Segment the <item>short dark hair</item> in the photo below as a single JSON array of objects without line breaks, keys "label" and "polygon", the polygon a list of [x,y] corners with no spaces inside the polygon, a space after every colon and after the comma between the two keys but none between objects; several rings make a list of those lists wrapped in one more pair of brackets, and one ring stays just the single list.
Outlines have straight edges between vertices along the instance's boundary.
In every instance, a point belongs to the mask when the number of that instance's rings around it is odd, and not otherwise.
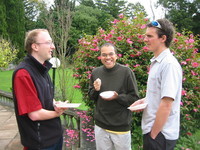
[{"label": "short dark hair", "polygon": [[100,49],[100,53],[102,48],[103,47],[107,47],[112,46],[113,47],[116,54],[117,54],[117,49],[115,45],[111,43],[103,43],[105,44],[101,45],[99,49]]},{"label": "short dark hair", "polygon": [[166,47],[169,47],[174,37],[175,30],[173,25],[169,20],[165,19],[159,19],[156,21],[160,24],[161,28],[156,27],[151,23],[153,22],[148,23],[147,26],[148,27],[155,27],[159,38],[160,38],[164,35],[166,35],[166,39],[165,44]]}]

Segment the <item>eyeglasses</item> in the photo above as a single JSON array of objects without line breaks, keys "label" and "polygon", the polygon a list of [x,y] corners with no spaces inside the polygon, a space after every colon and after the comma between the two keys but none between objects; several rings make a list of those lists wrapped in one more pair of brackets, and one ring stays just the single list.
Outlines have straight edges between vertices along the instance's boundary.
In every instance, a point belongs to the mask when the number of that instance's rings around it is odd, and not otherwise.
[{"label": "eyeglasses", "polygon": [[54,43],[52,41],[50,42],[38,43],[35,44],[46,44],[50,46],[52,46]]},{"label": "eyeglasses", "polygon": [[115,55],[116,54],[112,52],[108,54],[102,53],[101,56],[104,57],[110,56],[111,57]]},{"label": "eyeglasses", "polygon": [[157,21],[153,21],[152,20],[151,25],[160,29],[162,29],[162,28],[159,22]]}]

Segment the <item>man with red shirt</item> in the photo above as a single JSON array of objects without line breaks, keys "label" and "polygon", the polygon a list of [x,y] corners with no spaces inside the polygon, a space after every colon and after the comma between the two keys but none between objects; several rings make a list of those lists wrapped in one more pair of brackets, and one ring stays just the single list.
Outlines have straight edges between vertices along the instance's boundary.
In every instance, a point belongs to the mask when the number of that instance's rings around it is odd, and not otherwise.
[{"label": "man with red shirt", "polygon": [[53,85],[50,78],[48,72],[52,65],[47,61],[52,57],[52,53],[55,48],[49,33],[46,29],[35,29],[28,32],[26,36],[25,43],[25,48],[28,53],[22,62],[18,65],[13,74],[13,96],[14,100],[16,117],[21,138],[21,142],[25,149],[32,150],[61,150],[62,148],[63,139],[62,135],[63,133],[60,119],[60,115],[67,109],[59,108],[55,107],[53,98],[54,96],[53,89]]}]

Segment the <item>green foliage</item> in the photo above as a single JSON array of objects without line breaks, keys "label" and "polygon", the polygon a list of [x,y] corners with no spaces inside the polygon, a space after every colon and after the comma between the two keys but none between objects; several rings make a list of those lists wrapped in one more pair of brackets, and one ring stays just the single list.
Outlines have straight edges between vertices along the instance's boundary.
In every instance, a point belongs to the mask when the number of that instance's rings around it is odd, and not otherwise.
[{"label": "green foliage", "polygon": [[195,34],[199,34],[200,32],[199,23],[200,25],[200,5],[199,0],[191,0],[193,1],[187,0],[159,0],[158,3],[164,7],[167,11],[166,18],[168,18],[170,20],[175,24],[176,24],[179,32],[183,30],[183,29],[187,29],[191,31]]},{"label": "green foliage", "polygon": [[184,150],[199,150],[200,148],[200,130],[198,130],[195,135],[182,137],[179,139],[176,145],[176,146],[175,150],[181,150],[179,149]]},{"label": "green foliage", "polygon": [[17,54],[18,50],[13,47],[10,42],[0,37],[0,68],[6,68],[9,64],[10,63],[14,60]]},{"label": "green foliage", "polygon": [[24,16],[24,12],[23,1],[21,0],[15,1],[17,0],[8,0],[10,1],[5,1],[6,11],[6,15],[7,29],[8,37],[5,37],[10,39],[13,45],[15,45],[17,49],[19,49],[18,55],[17,58],[22,58],[24,55],[24,41],[25,29]]},{"label": "green foliage", "polygon": [[127,1],[123,0],[96,0],[96,4],[97,8],[98,8],[103,11],[111,15],[115,18],[118,18],[118,15],[123,12],[123,9],[124,11],[126,6]]},{"label": "green foliage", "polygon": [[[125,65],[130,67],[134,72],[136,76],[138,84],[139,92],[140,96],[143,97],[145,96],[146,86],[149,68],[150,60],[152,57],[152,53],[148,52],[148,50],[143,41],[144,34],[146,25],[149,20],[144,18],[144,14],[140,14],[132,20],[129,20],[121,14],[119,16],[119,20],[115,19],[112,23],[112,26],[106,31],[100,28],[97,33],[97,34],[93,36],[89,35],[85,35],[82,39],[79,40],[79,49],[74,56],[75,72],[74,76],[79,80],[79,85],[81,89],[85,103],[92,109],[94,108],[93,101],[89,100],[87,92],[88,92],[89,81],[91,74],[92,69],[98,66],[102,65],[100,61],[99,54],[99,50],[98,46],[102,45],[104,43],[109,42],[115,44],[118,50],[118,62]],[[197,37],[195,37],[190,33],[185,32],[181,33],[177,32],[172,45],[171,49],[181,64],[183,69],[184,74],[181,109],[181,135],[186,136],[187,134],[194,133],[200,126],[196,121],[200,118],[199,113],[200,109],[199,84],[199,76],[200,72],[199,67],[199,60],[197,54],[198,49],[196,48],[198,41]],[[138,126],[140,126],[141,118],[141,114],[133,114],[133,133],[138,133]],[[141,136],[138,134],[137,138],[137,143],[141,143]]]},{"label": "green foliage", "polygon": [[8,37],[7,33],[7,29],[6,14],[6,8],[4,2],[6,0],[1,0],[0,3],[0,35],[4,37]]},{"label": "green foliage", "polygon": [[190,135],[200,128],[200,124],[198,122],[198,118],[200,118],[200,95],[199,90],[200,92],[199,84],[200,86],[199,77],[200,72],[199,65],[199,55],[197,47],[198,46],[197,44],[199,39],[192,34],[191,32],[187,32],[183,31],[182,33],[177,32],[172,46],[172,50],[179,61],[181,63],[183,71],[183,84],[181,110],[181,135],[185,136],[186,135]]}]

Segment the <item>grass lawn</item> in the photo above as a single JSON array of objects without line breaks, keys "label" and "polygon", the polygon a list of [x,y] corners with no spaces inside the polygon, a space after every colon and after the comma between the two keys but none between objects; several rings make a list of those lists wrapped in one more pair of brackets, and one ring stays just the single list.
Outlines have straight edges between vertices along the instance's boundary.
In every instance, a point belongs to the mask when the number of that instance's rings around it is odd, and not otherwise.
[{"label": "grass lawn", "polygon": [[[80,107],[77,109],[86,110],[87,110],[87,108],[82,100],[82,95],[80,90],[73,87],[77,82],[77,80],[76,80],[72,77],[73,73],[71,69],[66,70],[68,71],[66,79],[67,79],[67,99],[71,101],[73,103],[82,103]],[[9,71],[0,71],[0,90],[6,91],[7,92],[11,92],[12,84],[12,76],[13,70]],[[55,95],[59,95],[60,94],[59,85],[59,75],[57,71],[56,70],[55,82],[56,90]],[[50,69],[49,73],[52,78],[53,71],[51,70]]]},{"label": "grass lawn", "polygon": [[7,92],[11,92],[12,82],[12,75],[13,71],[0,71],[0,89]]}]

